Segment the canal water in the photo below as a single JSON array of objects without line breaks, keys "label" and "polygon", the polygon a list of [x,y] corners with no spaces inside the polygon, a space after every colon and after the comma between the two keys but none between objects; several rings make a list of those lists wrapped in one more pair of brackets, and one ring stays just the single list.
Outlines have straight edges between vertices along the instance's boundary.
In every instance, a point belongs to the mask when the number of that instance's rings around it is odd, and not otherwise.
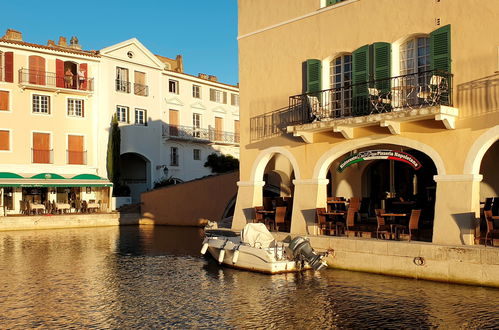
[{"label": "canal water", "polygon": [[122,227],[6,232],[0,232],[0,329],[50,328],[54,329],[73,328],[122,329],[141,328],[209,328],[314,329],[337,328],[499,328],[499,290],[487,288],[446,284],[345,271],[331,270],[271,276],[219,267],[215,261],[200,256],[202,230],[193,228],[165,227]]}]

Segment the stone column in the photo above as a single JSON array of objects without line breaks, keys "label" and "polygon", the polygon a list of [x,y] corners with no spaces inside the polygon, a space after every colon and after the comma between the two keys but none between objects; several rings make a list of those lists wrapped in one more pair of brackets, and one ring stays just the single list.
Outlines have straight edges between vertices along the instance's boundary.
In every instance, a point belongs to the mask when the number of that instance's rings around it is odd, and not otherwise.
[{"label": "stone column", "polygon": [[238,187],[237,202],[236,200],[235,210],[232,223],[232,230],[241,230],[246,224],[250,222],[255,218],[254,209],[255,206],[263,206],[263,193],[262,188],[265,184],[265,181],[239,181],[237,183]]},{"label": "stone column", "polygon": [[327,203],[327,185],[330,180],[324,179],[309,179],[307,180],[293,180],[294,187],[292,219],[290,233],[295,234],[299,234],[314,235],[318,234],[318,228],[315,221],[316,213],[316,208],[321,207],[326,207]]},{"label": "stone column", "polygon": [[437,184],[436,193],[435,213],[433,231],[433,243],[449,245],[474,245],[474,234],[477,220],[480,216],[480,182],[483,176],[470,174],[468,175],[437,175],[433,177]]}]

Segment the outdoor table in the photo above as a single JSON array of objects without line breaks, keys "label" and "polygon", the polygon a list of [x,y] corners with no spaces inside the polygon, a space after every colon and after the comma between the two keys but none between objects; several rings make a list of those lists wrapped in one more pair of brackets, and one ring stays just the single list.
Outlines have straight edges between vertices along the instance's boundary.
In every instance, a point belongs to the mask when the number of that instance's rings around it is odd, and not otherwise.
[{"label": "outdoor table", "polygon": [[395,107],[403,107],[405,106],[411,108],[409,101],[415,89],[415,86],[411,85],[403,85],[399,86],[394,86],[391,88],[392,94],[396,100],[397,101]]},{"label": "outdoor table", "polygon": [[43,213],[45,210],[45,206],[42,204],[32,204],[30,205],[31,209],[31,210],[36,211],[34,212],[39,213],[40,210]]},{"label": "outdoor table", "polygon": [[62,212],[61,213],[65,210],[68,210],[66,211],[70,212],[70,208],[71,208],[70,204],[66,203],[56,203],[57,212],[58,211]]},{"label": "outdoor table", "polygon": [[408,215],[404,213],[384,213],[380,215],[385,218],[389,217],[393,220],[389,221],[393,223],[390,223],[390,227],[394,227],[392,226],[396,224],[401,224],[396,222],[395,218],[400,217],[405,217]]},{"label": "outdoor table", "polygon": [[87,205],[87,209],[89,210],[93,210],[95,211],[99,209],[100,207],[101,206],[97,203],[88,203]]}]

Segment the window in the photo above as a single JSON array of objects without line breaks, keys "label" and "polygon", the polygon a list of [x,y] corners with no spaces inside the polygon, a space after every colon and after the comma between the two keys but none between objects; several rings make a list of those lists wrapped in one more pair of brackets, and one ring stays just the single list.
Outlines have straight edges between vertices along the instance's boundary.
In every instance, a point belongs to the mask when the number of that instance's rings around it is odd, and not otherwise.
[{"label": "window", "polygon": [[350,54],[337,57],[330,62],[330,88],[335,89],[333,93],[333,101],[332,106],[333,110],[341,110],[345,114],[349,114],[351,109],[352,91],[350,87],[352,82],[352,56]]},{"label": "window", "polygon": [[128,69],[119,67],[117,67],[116,70],[116,91],[124,92],[129,93],[130,91],[130,85],[128,75]]},{"label": "window", "polygon": [[10,149],[10,131],[6,130],[0,130],[0,151],[9,151]]},{"label": "window", "polygon": [[231,105],[235,106],[239,106],[239,95],[235,94],[231,94]]},{"label": "window", "polygon": [[345,0],[325,0],[326,2],[326,6],[330,6],[343,1],[347,1]]},{"label": "window", "polygon": [[129,108],[124,106],[117,106],[116,111],[116,115],[118,122],[124,123],[128,123],[129,122],[128,119]]},{"label": "window", "polygon": [[135,109],[135,124],[138,125],[146,125],[146,110],[142,109]]},{"label": "window", "polygon": [[169,91],[170,93],[179,94],[179,82],[175,80],[169,80]]},{"label": "window", "polygon": [[171,147],[170,150],[170,166],[179,166],[179,159],[178,148],[176,147]]},{"label": "window", "polygon": [[134,71],[134,94],[137,95],[144,96],[148,96],[148,87],[146,84],[146,73],[141,72],[137,71]]},{"label": "window", "polygon": [[69,98],[67,101],[67,112],[68,116],[77,117],[84,117],[84,100],[78,99],[73,99]]},{"label": "window", "polygon": [[193,159],[196,160],[200,160],[201,158],[201,150],[199,149],[193,149]]},{"label": "window", "polygon": [[193,136],[196,137],[200,137],[201,117],[201,115],[197,113],[193,113]]},{"label": "window", "polygon": [[9,111],[9,92],[7,91],[1,91],[0,89],[0,111]]},{"label": "window", "polygon": [[227,104],[227,93],[219,90],[214,89],[210,89],[210,101]]},{"label": "window", "polygon": [[417,37],[409,40],[400,46],[400,75],[405,75],[409,74],[418,73],[430,70],[430,38],[424,37]]},{"label": "window", "polygon": [[46,95],[40,95],[34,94],[32,98],[33,103],[32,104],[32,112],[35,113],[50,114],[50,97]]},{"label": "window", "polygon": [[201,86],[197,85],[193,85],[193,97],[196,98],[201,98]]}]

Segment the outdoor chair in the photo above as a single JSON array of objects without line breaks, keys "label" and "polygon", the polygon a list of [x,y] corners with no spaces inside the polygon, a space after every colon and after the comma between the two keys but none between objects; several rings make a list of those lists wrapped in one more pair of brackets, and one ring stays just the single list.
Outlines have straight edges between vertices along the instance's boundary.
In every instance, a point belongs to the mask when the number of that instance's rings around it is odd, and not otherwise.
[{"label": "outdoor chair", "polygon": [[419,222],[421,211],[422,210],[412,210],[411,213],[408,226],[397,224],[393,225],[392,229],[395,231],[394,236],[398,239],[402,236],[407,237],[410,242],[415,235],[413,233],[418,232],[419,228]]},{"label": "outdoor chair", "polygon": [[317,96],[313,96],[307,95],[307,100],[310,113],[310,114],[312,121],[319,121],[327,117],[327,115],[321,105],[321,103],[318,97]]},{"label": "outdoor chair", "polygon": [[381,91],[376,88],[368,88],[370,104],[371,104],[371,114],[374,113],[379,113],[388,112],[390,108],[391,101],[390,96],[390,92],[386,93],[381,92]]},{"label": "outdoor chair", "polygon": [[272,224],[274,230],[278,231],[287,229],[286,226],[285,218],[286,212],[286,207],[284,206],[277,206],[275,210],[275,215],[274,219],[267,218],[267,222],[269,226]]},{"label": "outdoor chair", "polygon": [[262,206],[256,206],[255,208],[254,206],[255,218],[254,222],[257,223],[265,223],[264,215],[263,214],[258,212],[264,210],[264,207]]},{"label": "outdoor chair", "polygon": [[485,213],[484,214],[487,227],[487,230],[485,238],[485,246],[487,246],[487,242],[490,240],[492,246],[494,246],[494,240],[497,234],[498,238],[499,236],[499,228],[494,228],[494,221],[492,217],[492,212],[491,210],[487,210],[483,212]]},{"label": "outdoor chair", "polygon": [[386,224],[384,217],[380,215],[386,212],[385,211],[384,209],[376,209],[375,212],[377,221],[376,238],[379,239],[379,238],[386,239],[391,239],[392,235],[391,226]]},{"label": "outdoor chair", "polygon": [[316,221],[318,225],[320,235],[325,235],[326,233],[331,234],[330,229],[330,225],[327,221],[326,209],[324,208],[316,208]]},{"label": "outdoor chair", "polygon": [[448,95],[449,92],[447,82],[445,77],[437,75],[433,75],[430,79],[428,86],[419,86],[419,92],[416,94],[419,99],[424,99],[422,105],[430,105],[430,106],[434,105],[439,104],[443,96]]}]

